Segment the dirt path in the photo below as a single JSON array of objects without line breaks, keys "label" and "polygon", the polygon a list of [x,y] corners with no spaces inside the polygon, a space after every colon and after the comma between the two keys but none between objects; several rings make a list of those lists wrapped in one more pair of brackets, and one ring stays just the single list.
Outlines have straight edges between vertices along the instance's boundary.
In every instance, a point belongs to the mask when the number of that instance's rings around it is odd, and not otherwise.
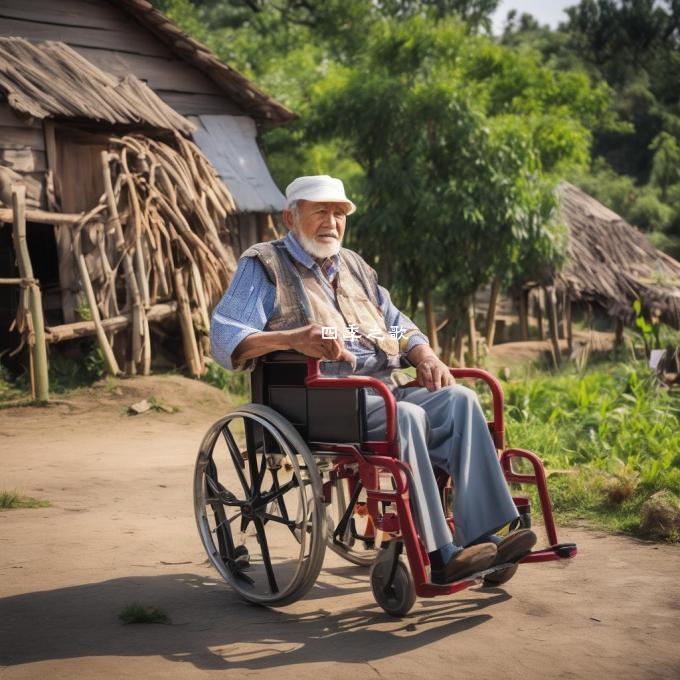
[{"label": "dirt path", "polygon": [[[242,604],[207,565],[194,523],[191,498],[192,469],[197,446],[206,427],[229,406],[220,392],[177,376],[123,381],[119,394],[100,389],[87,391],[45,411],[25,408],[0,411],[0,487],[51,500],[52,507],[0,512],[0,679],[27,678],[199,678],[219,670],[217,677],[323,678],[368,677],[413,678],[680,678],[680,548],[650,544],[578,528],[563,529],[561,540],[578,542],[581,555],[569,565],[525,565],[503,591],[473,589],[447,599],[419,600],[408,618],[398,621],[385,616],[372,599],[366,573],[329,552],[319,582],[305,599],[282,610],[268,610]],[[159,606],[172,617],[172,625],[124,626],[116,618],[121,609],[135,600]],[[177,414],[149,413],[134,417],[123,415],[125,405],[150,394],[182,409]]]}]

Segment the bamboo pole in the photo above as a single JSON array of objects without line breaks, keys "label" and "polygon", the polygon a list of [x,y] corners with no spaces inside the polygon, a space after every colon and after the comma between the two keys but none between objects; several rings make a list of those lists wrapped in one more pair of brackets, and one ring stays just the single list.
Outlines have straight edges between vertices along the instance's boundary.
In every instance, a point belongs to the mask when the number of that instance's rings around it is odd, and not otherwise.
[{"label": "bamboo pole", "polygon": [[110,374],[115,376],[120,374],[121,372],[101,321],[99,311],[84,257],[81,252],[77,258],[77,262],[79,271],[90,310],[96,331],[96,335],[103,354],[105,363]]},{"label": "bamboo pole", "polygon": [[0,285],[16,285],[26,287],[33,285],[38,283],[36,279],[30,278],[0,278]]},{"label": "bamboo pole", "polygon": [[489,350],[493,347],[495,336],[496,315],[498,298],[500,293],[501,285],[501,281],[500,277],[495,277],[492,283],[488,310],[487,312],[485,334],[486,343]]},{"label": "bamboo pole", "polygon": [[143,321],[143,329],[144,337],[142,363],[142,375],[150,375],[151,359],[151,353],[150,330],[147,314],[144,314]]},{"label": "bamboo pole", "polygon": [[175,292],[178,303],[178,311],[187,366],[192,376],[198,378],[201,374],[201,364],[192,320],[189,300],[183,278],[182,267],[176,267],[174,271],[174,276]]},{"label": "bamboo pole", "polygon": [[[48,402],[49,394],[48,367],[41,293],[40,286],[35,283],[29,286],[28,294],[33,340],[29,340],[32,378],[32,397],[39,402]],[[12,187],[13,238],[18,267],[22,278],[33,279],[33,270],[27,245],[26,232],[25,186],[20,184]]]},{"label": "bamboo pole", "polygon": [[207,304],[204,292],[203,282],[198,268],[194,262],[191,263],[191,268],[193,284],[198,302],[198,307],[202,322],[206,330],[210,328],[210,317],[209,317]]},{"label": "bamboo pole", "polygon": [[131,358],[126,367],[127,372],[134,374],[136,370],[136,364],[142,360],[140,340],[144,325],[141,298],[134,270],[132,258],[126,246],[115,197],[109,165],[109,152],[101,151],[102,171],[107,205],[116,236],[116,246],[123,255],[123,262],[128,294],[128,303],[131,299],[132,318],[131,341]]},{"label": "bamboo pole", "polygon": [[[90,336],[96,335],[96,325],[91,321],[81,321],[72,323],[59,325],[46,328],[46,339],[48,343],[52,344]],[[173,317],[177,314],[177,303],[173,301],[166,303],[159,303],[150,308],[146,318],[149,323],[160,322]],[[101,323],[106,333],[113,333],[130,327],[133,313],[129,312],[105,319],[101,319]]]},{"label": "bamboo pole", "polygon": [[[25,220],[34,223],[42,224],[51,226],[63,224],[70,225],[77,223],[83,217],[83,213],[72,214],[68,213],[51,212],[35,209],[24,209]],[[13,223],[13,209],[0,207],[0,222]]]}]

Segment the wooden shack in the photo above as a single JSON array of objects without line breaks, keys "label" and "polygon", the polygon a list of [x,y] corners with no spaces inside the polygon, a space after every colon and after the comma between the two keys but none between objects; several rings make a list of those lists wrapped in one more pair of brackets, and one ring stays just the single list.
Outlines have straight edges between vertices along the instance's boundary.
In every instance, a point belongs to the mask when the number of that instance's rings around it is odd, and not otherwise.
[{"label": "wooden shack", "polygon": [[31,308],[33,288],[38,288],[48,344],[96,333],[110,371],[149,372],[153,323],[169,319],[179,321],[187,364],[194,375],[203,371],[204,341],[211,308],[229,282],[238,254],[249,245],[276,235],[271,217],[282,209],[284,198],[270,177],[258,141],[263,128],[291,121],[293,114],[184,33],[145,0],[0,0],[0,281],[0,351],[5,354],[23,344],[35,347],[36,310]]}]

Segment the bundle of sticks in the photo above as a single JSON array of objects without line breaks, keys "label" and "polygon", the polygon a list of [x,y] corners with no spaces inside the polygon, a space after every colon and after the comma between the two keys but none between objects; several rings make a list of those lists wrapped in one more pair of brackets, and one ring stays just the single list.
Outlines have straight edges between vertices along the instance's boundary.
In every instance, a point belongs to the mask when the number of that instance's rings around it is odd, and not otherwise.
[{"label": "bundle of sticks", "polygon": [[[118,359],[123,357],[125,372],[149,374],[151,361],[149,321],[160,308],[175,310],[181,327],[184,352],[189,372],[196,377],[204,371],[205,339],[210,324],[209,312],[225,290],[236,267],[236,259],[231,247],[228,216],[236,211],[235,201],[208,161],[193,143],[176,134],[175,144],[171,145],[139,135],[110,138],[109,150],[101,152],[101,168],[104,191],[97,205],[74,224],[72,233],[73,253],[84,295],[109,372],[115,374],[122,372]],[[113,318],[129,318],[126,331],[113,342]]]}]

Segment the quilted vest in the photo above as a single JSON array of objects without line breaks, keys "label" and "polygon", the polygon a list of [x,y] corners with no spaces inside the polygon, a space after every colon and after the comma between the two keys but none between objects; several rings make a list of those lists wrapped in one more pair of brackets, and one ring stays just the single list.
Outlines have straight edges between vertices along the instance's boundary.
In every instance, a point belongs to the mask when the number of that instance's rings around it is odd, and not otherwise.
[{"label": "quilted vest", "polygon": [[364,346],[375,351],[382,350],[387,358],[382,373],[374,375],[388,384],[397,385],[404,380],[393,375],[394,370],[402,366],[400,353],[405,351],[407,341],[414,334],[421,334],[417,329],[407,331],[401,339],[391,336],[377,298],[377,274],[356,252],[345,248],[339,249],[340,266],[336,276],[336,293],[337,307],[330,298],[328,288],[319,278],[323,275],[295,260],[290,254],[283,239],[255,244],[245,251],[241,256],[257,257],[263,265],[270,279],[276,285],[276,299],[273,313],[264,330],[286,330],[316,323],[324,326],[337,328],[337,337],[340,341],[349,328],[353,330],[355,339]]}]

